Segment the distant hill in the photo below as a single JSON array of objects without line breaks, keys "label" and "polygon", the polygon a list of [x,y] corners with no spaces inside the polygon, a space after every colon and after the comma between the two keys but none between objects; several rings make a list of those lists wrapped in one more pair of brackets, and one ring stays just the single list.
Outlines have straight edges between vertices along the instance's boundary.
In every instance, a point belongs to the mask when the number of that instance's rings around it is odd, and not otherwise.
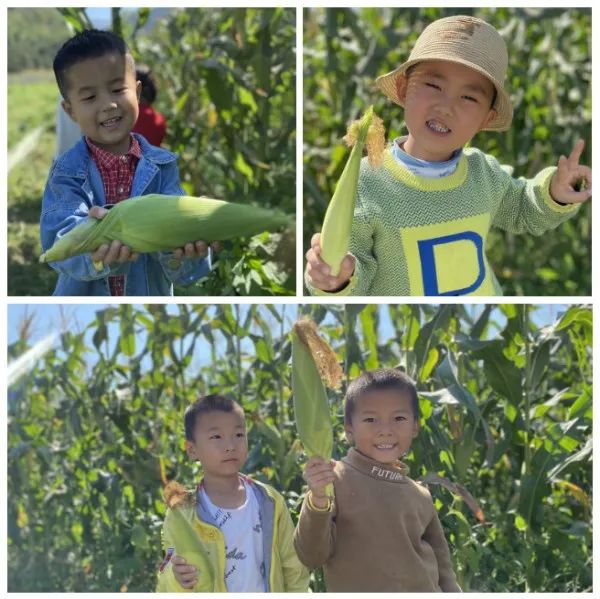
[{"label": "distant hill", "polygon": [[[53,59],[57,51],[65,40],[70,36],[70,32],[58,11],[53,8],[8,8],[8,72],[16,72],[26,69],[51,69]],[[157,21],[169,14],[174,9],[168,8],[157,8],[151,10],[149,20],[141,31],[147,33],[152,30]],[[122,19],[133,26],[137,19],[136,9],[124,8],[122,12]],[[105,19],[95,19],[94,26],[103,29],[108,29],[111,25],[110,18]]]},{"label": "distant hill", "polygon": [[39,68],[51,68],[54,56],[62,44],[69,35],[69,31],[62,17],[55,9],[41,8],[8,8],[8,51],[7,56],[8,72],[16,72],[24,69]]}]

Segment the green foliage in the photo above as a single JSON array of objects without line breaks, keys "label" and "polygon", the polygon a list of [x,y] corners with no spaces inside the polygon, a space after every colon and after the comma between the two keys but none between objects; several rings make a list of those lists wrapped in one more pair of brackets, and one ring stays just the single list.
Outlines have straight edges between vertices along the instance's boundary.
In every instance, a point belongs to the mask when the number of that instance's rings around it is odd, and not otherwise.
[{"label": "green foliage", "polygon": [[[98,309],[95,320],[82,332],[63,332],[59,345],[38,361],[32,371],[8,389],[8,586],[11,591],[152,591],[161,554],[159,532],[165,509],[161,497],[161,484],[173,478],[191,487],[201,474],[184,453],[182,413],[199,393],[226,392],[243,403],[248,422],[250,453],[244,471],[282,490],[296,519],[303,489],[290,386],[291,326],[299,311],[290,306],[184,305],[149,305],[145,309],[128,305]],[[472,591],[590,591],[592,583],[591,550],[592,309],[574,305],[552,323],[551,307],[507,306],[312,306],[299,307],[318,323],[320,333],[342,359],[348,380],[366,368],[401,366],[417,381],[421,407],[421,430],[407,459],[414,479],[433,472],[465,486],[479,503],[486,520],[480,523],[460,497],[435,485],[430,486],[445,529],[461,588]],[[343,435],[341,393],[329,392],[337,459],[348,450]],[[24,353],[29,344],[26,333],[8,348],[9,361]],[[313,574],[313,590],[324,590],[321,572]]]},{"label": "green foliage", "polygon": [[[159,79],[160,94],[156,105],[168,118],[168,143],[178,155],[183,186],[190,195],[202,195],[278,208],[292,214],[295,208],[295,10],[286,8],[266,9],[185,10],[177,11],[157,24],[148,36],[132,40],[137,57],[149,64]],[[252,287],[257,294],[293,294],[295,287],[294,269],[282,269],[286,276],[272,277],[264,269],[254,268],[240,281],[241,264],[235,273],[237,284],[223,271],[213,273],[209,280],[190,288],[189,293],[205,294],[204,289],[219,285],[234,290],[234,294],[247,294],[246,287]],[[247,246],[232,250],[243,254],[245,262],[256,261],[273,270],[277,263]],[[237,261],[224,267],[234,270]]]},{"label": "green foliage", "polygon": [[63,20],[56,11],[42,8],[9,8],[7,14],[7,38],[8,45],[7,60],[8,72],[12,73],[28,69],[51,69],[55,54],[68,36],[68,30]]},{"label": "green foliage", "polygon": [[[496,157],[500,162],[514,167],[514,175],[530,177],[546,166],[556,165],[560,154],[569,154],[577,137],[587,140],[582,162],[591,165],[591,9],[487,8],[337,8],[333,9],[304,9],[304,246],[308,248],[311,235],[320,229],[327,204],[332,195],[348,154],[341,141],[347,125],[372,104],[384,121],[389,140],[404,133],[403,111],[377,90],[374,84],[376,77],[392,70],[406,60],[420,32],[434,19],[455,14],[474,14],[495,25],[506,39],[509,53],[508,87],[515,111],[512,129],[505,133],[479,133],[472,144]],[[575,218],[541,239],[528,235],[518,236],[498,230],[492,231],[488,244],[488,256],[506,294],[541,295],[589,295],[591,291],[591,210],[589,202]]]}]

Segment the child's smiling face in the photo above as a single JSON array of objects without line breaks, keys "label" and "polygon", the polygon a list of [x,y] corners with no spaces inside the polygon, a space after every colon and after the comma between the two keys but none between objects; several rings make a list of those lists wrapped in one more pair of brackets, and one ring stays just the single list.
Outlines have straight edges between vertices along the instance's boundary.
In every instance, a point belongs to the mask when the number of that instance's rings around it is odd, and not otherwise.
[{"label": "child's smiling face", "polygon": [[128,151],[130,143],[130,133],[134,126],[139,114],[138,102],[142,86],[136,80],[132,57],[121,56],[117,51],[94,58],[81,61],[69,67],[66,73],[68,94],[63,103],[63,108],[80,127],[83,133],[99,147],[114,154],[124,154]]},{"label": "child's smiling face", "polygon": [[461,148],[496,116],[496,112],[491,106],[494,95],[494,86],[490,80],[475,70],[458,63],[437,60],[418,63],[410,74],[401,99],[404,103],[405,117],[409,135],[404,145],[404,150],[413,157],[429,161],[444,161],[449,159],[454,151]]},{"label": "child's smiling face", "polygon": [[369,391],[358,397],[352,416],[350,424],[345,425],[346,434],[357,450],[367,457],[385,464],[393,463],[409,451],[413,438],[418,434],[418,423],[413,412],[410,394],[393,389]]},{"label": "child's smiling face", "polygon": [[226,412],[215,410],[203,414],[197,417],[194,429],[194,441],[186,440],[186,447],[189,457],[200,461],[205,474],[222,477],[236,475],[245,463],[248,453],[247,437],[244,416],[237,410]]}]

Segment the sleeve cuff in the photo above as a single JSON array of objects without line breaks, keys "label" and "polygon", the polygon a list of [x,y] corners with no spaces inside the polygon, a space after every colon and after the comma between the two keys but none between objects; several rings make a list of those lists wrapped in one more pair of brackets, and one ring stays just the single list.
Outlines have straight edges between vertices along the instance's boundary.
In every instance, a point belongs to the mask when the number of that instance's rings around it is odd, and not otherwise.
[{"label": "sleeve cuff", "polygon": [[581,204],[568,204],[564,205],[555,201],[550,192],[550,183],[557,169],[556,167],[549,167],[538,173],[539,183],[538,181],[541,195],[547,207],[554,212],[562,214],[571,213],[576,211],[580,208]]}]

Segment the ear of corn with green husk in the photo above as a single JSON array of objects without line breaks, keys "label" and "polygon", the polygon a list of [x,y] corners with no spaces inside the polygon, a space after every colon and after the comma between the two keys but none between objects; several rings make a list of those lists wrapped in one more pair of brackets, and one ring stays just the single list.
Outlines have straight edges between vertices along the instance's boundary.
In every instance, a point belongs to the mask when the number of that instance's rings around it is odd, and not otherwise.
[{"label": "ear of corn with green husk", "polygon": [[258,234],[264,231],[273,231],[291,223],[293,218],[282,213],[249,205],[238,204],[208,198],[187,196],[172,196],[157,194],[151,194],[128,199],[115,205],[101,220],[90,217],[67,233],[40,257],[40,262],[56,261],[97,250],[102,245],[117,240],[126,245],[136,252],[147,252],[168,251],[199,240],[208,242],[221,241]]},{"label": "ear of corn with green husk", "polygon": [[371,166],[378,166],[382,163],[385,146],[385,133],[382,120],[375,115],[371,106],[360,120],[352,122],[344,139],[352,150],[327,209],[321,232],[321,257],[330,267],[332,276],[338,276],[343,259],[348,251],[354,211],[363,146],[367,146],[368,158]]},{"label": "ear of corn with green husk", "polygon": [[[342,376],[342,370],[332,349],[318,335],[315,323],[309,319],[303,319],[294,324],[292,334],[292,385],[295,417],[298,434],[308,456],[319,456],[324,459],[332,458],[333,440],[333,431],[327,395],[323,380],[332,388],[338,387]],[[328,484],[327,495],[333,497],[333,486]]]},{"label": "ear of corn with green husk", "polygon": [[[212,590],[212,585],[207,584],[213,580],[213,568],[208,558],[205,554],[206,550],[201,539],[198,535],[194,527],[194,522],[185,516],[183,510],[178,508],[174,508],[169,511],[168,518],[169,522],[170,538],[174,544],[175,554],[184,558],[189,565],[195,566],[202,575],[198,577],[198,582],[192,590],[196,592],[204,592]],[[159,587],[161,591],[168,591],[173,592],[180,589],[179,585],[175,588]]]}]

